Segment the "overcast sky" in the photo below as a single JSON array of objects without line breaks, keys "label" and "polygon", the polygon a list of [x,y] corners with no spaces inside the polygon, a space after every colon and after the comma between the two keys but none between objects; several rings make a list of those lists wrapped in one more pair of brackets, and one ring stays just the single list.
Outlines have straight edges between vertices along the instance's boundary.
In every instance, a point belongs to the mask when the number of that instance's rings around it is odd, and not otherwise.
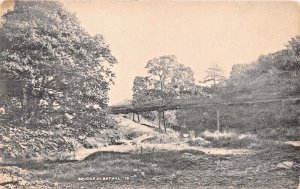
[{"label": "overcast sky", "polygon": [[102,34],[110,45],[113,53],[120,63],[113,68],[116,74],[115,85],[111,87],[109,95],[111,104],[121,101],[126,98],[131,98],[131,92],[134,76],[146,74],[145,66],[147,61],[157,56],[172,54],[177,56],[179,62],[191,67],[197,80],[202,80],[206,69],[213,63],[218,63],[228,76],[233,64],[250,62],[256,60],[259,55],[282,49],[290,38],[300,33],[300,6],[295,2],[240,2],[234,1],[228,2],[167,1],[118,1],[84,0],[61,0],[66,9],[76,13],[83,27],[91,34]]}]

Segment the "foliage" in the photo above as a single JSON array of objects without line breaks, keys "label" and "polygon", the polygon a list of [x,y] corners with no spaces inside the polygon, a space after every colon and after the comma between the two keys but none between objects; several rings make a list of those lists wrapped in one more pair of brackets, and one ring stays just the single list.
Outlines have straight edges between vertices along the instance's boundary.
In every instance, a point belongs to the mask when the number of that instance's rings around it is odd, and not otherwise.
[{"label": "foliage", "polygon": [[[176,98],[183,98],[189,95],[194,95],[198,93],[199,88],[195,85],[194,80],[194,74],[192,70],[184,65],[177,62],[176,56],[172,55],[165,55],[148,61],[146,67],[149,76],[143,77],[139,76],[135,77],[134,81],[133,90],[133,99],[132,101],[133,105],[139,105],[154,102],[159,102],[165,104],[172,101]],[[160,119],[160,113],[156,114],[153,112],[142,112],[143,117],[152,121],[156,119]],[[172,114],[165,114],[165,112],[162,112],[163,116],[164,124],[166,131],[166,125],[172,126]]]},{"label": "foliage", "polygon": [[0,136],[1,146],[0,150],[1,158],[20,158],[18,159],[27,158],[57,158],[58,153],[66,153],[70,152],[74,150],[74,145],[66,139],[68,135],[68,131],[66,130],[62,131],[57,128],[51,131],[39,130],[34,131],[31,129],[20,127],[15,127],[11,125],[1,125],[0,130]]},{"label": "foliage", "polygon": [[189,141],[190,145],[199,145],[208,147],[219,148],[230,148],[234,149],[243,148],[256,148],[263,147],[263,142],[259,140],[256,136],[252,135],[241,134],[240,136],[239,134],[232,132],[217,132],[219,131],[211,132],[206,131],[200,134],[202,141],[208,141],[198,144],[192,141]]},{"label": "foliage", "polygon": [[[260,56],[256,61],[249,64],[238,64],[233,66],[228,80],[205,89],[205,91],[211,94],[217,94],[223,101],[232,100],[239,100],[248,99],[252,101],[263,99],[286,99],[295,97],[299,97],[300,91],[300,37],[298,36],[289,41],[285,49],[266,55]],[[300,109],[299,102],[294,102],[284,101],[284,102],[223,107],[220,108],[220,114],[221,128],[232,129],[242,133],[254,133],[262,137],[281,138],[292,140],[299,140],[300,124]],[[197,128],[201,130],[205,129],[200,123],[204,120],[201,116],[204,110],[191,111],[187,109],[185,120],[187,127],[193,130]],[[211,109],[206,111],[210,115],[208,119],[211,122],[210,127],[215,128],[214,119],[216,121],[215,110]],[[177,118],[182,121],[180,116]]]},{"label": "foliage", "polygon": [[220,82],[225,80],[225,77],[222,69],[217,65],[213,65],[206,70],[206,75],[203,82],[206,83],[212,81],[213,83],[213,85],[215,85]]},{"label": "foliage", "polygon": [[154,101],[163,101],[165,102],[181,96],[186,93],[192,93],[196,88],[194,81],[194,74],[191,68],[185,66],[177,62],[177,58],[173,55],[169,55],[167,56],[161,56],[148,61],[146,67],[149,75],[145,77],[138,76],[134,79],[133,94],[133,104],[139,104]]},{"label": "foliage", "polygon": [[10,11],[3,16],[4,20],[0,30],[0,78],[1,82],[0,105],[5,105],[7,110],[7,121],[16,124],[47,126],[54,124],[63,123],[83,128],[87,125],[101,127],[103,127],[105,122],[105,113],[102,109],[107,106],[108,99],[107,94],[114,75],[110,69],[111,66],[117,62],[101,35],[92,36],[87,33],[81,26],[75,15],[65,11],[59,3],[51,1],[17,1],[14,10]]},{"label": "foliage", "polygon": [[143,102],[147,102],[157,100],[161,100],[161,91],[157,89],[158,81],[155,80],[148,77],[144,77],[138,76],[136,78],[135,76],[133,87],[133,104],[138,104]]},{"label": "foliage", "polygon": [[171,56],[162,56],[158,58],[154,58],[154,59],[148,61],[146,67],[145,67],[150,75],[152,76],[159,82],[160,88],[161,91],[165,91],[167,86],[166,85],[171,82],[170,81],[174,73],[173,74],[174,69],[177,64],[177,60],[175,56],[173,55],[169,55]]}]

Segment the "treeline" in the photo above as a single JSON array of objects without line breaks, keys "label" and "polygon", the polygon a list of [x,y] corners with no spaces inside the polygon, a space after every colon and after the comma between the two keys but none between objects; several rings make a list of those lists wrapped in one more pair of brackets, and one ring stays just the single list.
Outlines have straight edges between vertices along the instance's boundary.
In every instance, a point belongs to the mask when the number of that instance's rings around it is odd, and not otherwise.
[{"label": "treeline", "polygon": [[[229,79],[215,87],[215,93],[219,95],[224,99],[233,98],[237,98],[240,96],[250,96],[253,100],[261,98],[267,99],[272,98],[285,99],[299,97],[300,93],[300,37],[298,36],[288,42],[285,49],[266,55],[261,56],[254,62],[247,64],[234,65],[232,68]],[[238,106],[225,109],[222,118],[224,126],[242,132],[248,132],[255,133],[264,137],[282,137],[290,139],[295,139],[299,140],[300,124],[300,106],[299,101],[294,102],[290,101],[282,101],[284,102],[261,104],[256,104],[245,106]]]},{"label": "treeline", "polygon": [[5,110],[5,114],[1,116],[1,122],[7,124],[20,127],[23,126],[30,128],[48,128],[59,125],[63,125],[74,129],[83,133],[90,128],[101,128],[106,127],[106,123],[105,108],[107,107],[108,99],[107,92],[114,76],[109,67],[118,62],[112,54],[108,45],[101,35],[92,36],[85,31],[81,26],[75,15],[64,10],[61,4],[53,1],[26,1],[16,0],[14,9],[6,13],[3,17],[3,21],[0,30],[0,107]]},{"label": "treeline", "polygon": [[[204,96],[212,97],[216,96],[225,102],[229,100],[246,99],[251,100],[276,98],[281,99],[299,97],[300,93],[300,37],[298,36],[289,41],[285,49],[266,55],[261,56],[254,62],[247,64],[238,64],[233,66],[229,78],[226,79],[222,74],[222,72],[217,66],[213,66],[207,70],[207,74],[204,82],[213,81],[212,87],[202,87],[190,81],[189,85],[181,84],[177,84],[175,79],[169,79],[169,87],[170,92],[166,93],[163,89],[157,79],[153,81],[152,72],[148,71],[150,78],[138,77],[135,79],[133,91],[133,102],[141,102],[156,99],[163,101],[171,100],[173,98],[186,98]],[[283,137],[293,139],[299,139],[300,125],[300,106],[298,102],[290,102],[285,102],[236,106],[229,106],[219,107],[221,126],[221,130],[233,130],[243,133],[248,132],[257,134],[263,137]],[[169,112],[167,118],[168,126],[182,131],[194,130],[196,134],[205,130],[217,130],[216,117],[216,108],[208,108],[185,110],[180,110],[173,112]],[[193,74],[192,70],[183,72],[175,72],[176,69],[171,69],[170,73],[174,73],[176,77],[185,80],[189,74],[193,79]],[[153,117],[158,116],[154,113],[145,113],[147,117]],[[149,83],[157,83],[156,87],[150,87]],[[159,67],[155,73],[163,73]],[[156,97],[151,91],[156,91]],[[161,67],[165,62],[160,62]],[[184,93],[189,96],[180,95]],[[161,76],[156,78],[162,78]]]}]

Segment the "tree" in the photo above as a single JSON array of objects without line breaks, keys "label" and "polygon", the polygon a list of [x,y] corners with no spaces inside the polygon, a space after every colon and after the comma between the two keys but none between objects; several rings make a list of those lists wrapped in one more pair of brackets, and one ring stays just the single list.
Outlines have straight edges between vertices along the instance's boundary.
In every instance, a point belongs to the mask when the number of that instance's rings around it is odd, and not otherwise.
[{"label": "tree", "polygon": [[166,92],[164,91],[169,90],[166,87],[168,83],[170,83],[172,78],[174,74],[174,69],[178,63],[177,62],[177,58],[173,55],[169,55],[167,56],[162,56],[158,58],[154,58],[154,59],[148,61],[146,67],[144,68],[148,69],[148,73],[157,80],[158,80],[160,87],[161,93]]},{"label": "tree", "polygon": [[104,40],[101,35],[92,36],[87,33],[81,26],[75,15],[65,11],[59,3],[51,1],[25,1],[17,0],[15,4],[14,10],[8,12],[3,16],[4,20],[0,30],[0,75],[6,92],[1,94],[10,108],[9,114],[12,116],[9,120],[16,120],[18,116],[16,112],[20,115],[20,123],[31,125],[43,119],[47,120],[48,124],[62,121],[66,119],[72,117],[72,122],[77,124],[78,126],[91,125],[103,126],[105,117],[103,111],[96,111],[99,117],[95,117],[95,109],[102,109],[106,107],[108,101],[107,92],[114,76],[109,67],[118,62],[111,53],[109,46]]},{"label": "tree", "polygon": [[160,90],[157,90],[156,87],[158,84],[158,82],[148,77],[144,77],[139,76],[135,77],[133,87],[133,101],[132,101],[134,105],[138,104],[142,104],[146,102],[158,100],[160,100]]},{"label": "tree", "polygon": [[183,93],[188,91],[190,94],[195,87],[194,80],[194,74],[192,70],[184,65],[177,62],[176,56],[172,55],[165,56],[161,56],[148,61],[146,67],[149,75],[146,77],[141,77],[139,76],[134,79],[133,92],[133,101],[136,102],[140,101],[142,103],[153,101],[160,101],[163,103],[174,98],[179,97]]},{"label": "tree", "polygon": [[[284,63],[283,64],[280,70],[284,72],[288,72],[290,74],[285,74],[285,79],[290,81],[287,83],[286,81],[285,83],[290,85],[290,95],[298,95],[300,92],[300,36],[297,36],[293,38],[288,42],[287,48],[284,52],[286,58],[282,61],[280,61]],[[281,59],[279,60],[282,60],[282,56]]]},{"label": "tree", "polygon": [[[145,77],[141,77],[139,76],[134,79],[133,94],[133,105],[143,104],[147,102],[159,101],[163,104],[169,101],[171,101],[175,98],[180,97],[180,95],[187,91],[192,94],[192,89],[196,88],[195,87],[194,80],[194,73],[190,68],[178,63],[176,56],[172,55],[168,55],[164,56],[161,56],[148,61],[146,66],[149,76]],[[161,122],[161,113],[162,113],[163,122],[165,127],[165,131],[166,131],[164,110],[158,113],[159,123]]]},{"label": "tree", "polygon": [[[251,63],[234,65],[232,68],[229,79],[223,83],[224,89],[222,92],[222,99],[229,98],[229,100],[247,99],[250,101],[261,101],[273,99],[281,99],[298,98],[300,93],[300,54],[299,50],[300,44],[300,37],[296,36],[289,41],[285,49],[272,53],[259,56],[257,60]],[[228,126],[243,132],[253,132],[265,137],[288,137],[286,138],[294,137],[298,139],[299,135],[293,135],[293,133],[299,133],[300,113],[299,102],[288,101],[283,100],[280,102],[258,104],[246,106],[237,106],[227,107],[226,111],[222,111],[222,123]]]},{"label": "tree", "polygon": [[162,100],[166,100],[170,98],[173,98],[179,95],[180,91],[191,90],[195,86],[194,81],[194,74],[192,70],[184,65],[177,62],[176,56],[172,55],[162,56],[148,61],[146,67],[148,70],[149,77],[152,78],[154,87],[158,83],[158,87],[161,92],[161,96]]},{"label": "tree", "polygon": [[[222,128],[234,129],[240,133],[253,133],[261,137],[280,138],[299,140],[300,124],[300,105],[299,101],[285,100],[288,99],[298,98],[300,93],[300,37],[298,36],[291,39],[283,50],[259,56],[257,60],[247,64],[237,64],[233,66],[229,78],[218,85],[216,78],[216,84],[210,87],[203,87],[203,91],[211,94],[213,93],[218,94],[218,100],[225,103],[232,101],[247,101],[266,102],[261,103],[227,106],[222,106],[219,111],[220,115],[212,108],[206,108],[194,110],[193,109],[177,111],[177,118],[179,125],[184,125],[186,128],[194,130],[201,129],[202,131],[213,128],[211,127],[218,124],[216,117],[220,117]],[[220,69],[210,69],[207,78],[210,81],[214,81],[215,71]],[[278,102],[272,102],[266,103],[271,99],[278,99]],[[209,116],[205,118],[202,112],[207,112]]]},{"label": "tree", "polygon": [[225,78],[223,71],[218,65],[213,65],[206,70],[206,75],[204,79],[204,83],[212,81],[213,83],[213,85],[215,85],[220,82],[224,80]]},{"label": "tree", "polygon": [[181,93],[186,91],[191,92],[191,90],[195,88],[195,84],[194,73],[190,67],[187,67],[182,64],[177,64],[179,65],[176,65],[172,79],[170,84],[172,88],[180,94]]}]

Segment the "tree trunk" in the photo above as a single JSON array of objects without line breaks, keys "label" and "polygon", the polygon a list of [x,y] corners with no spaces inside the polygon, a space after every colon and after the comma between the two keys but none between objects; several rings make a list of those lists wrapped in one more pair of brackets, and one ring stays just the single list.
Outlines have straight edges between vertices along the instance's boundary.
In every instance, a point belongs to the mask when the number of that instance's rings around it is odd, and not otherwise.
[{"label": "tree trunk", "polygon": [[138,122],[139,123],[140,123],[140,119],[139,114],[137,114]]},{"label": "tree trunk", "polygon": [[163,84],[162,76],[159,76],[160,80],[159,78],[161,87],[161,91],[162,93],[164,89]]}]

